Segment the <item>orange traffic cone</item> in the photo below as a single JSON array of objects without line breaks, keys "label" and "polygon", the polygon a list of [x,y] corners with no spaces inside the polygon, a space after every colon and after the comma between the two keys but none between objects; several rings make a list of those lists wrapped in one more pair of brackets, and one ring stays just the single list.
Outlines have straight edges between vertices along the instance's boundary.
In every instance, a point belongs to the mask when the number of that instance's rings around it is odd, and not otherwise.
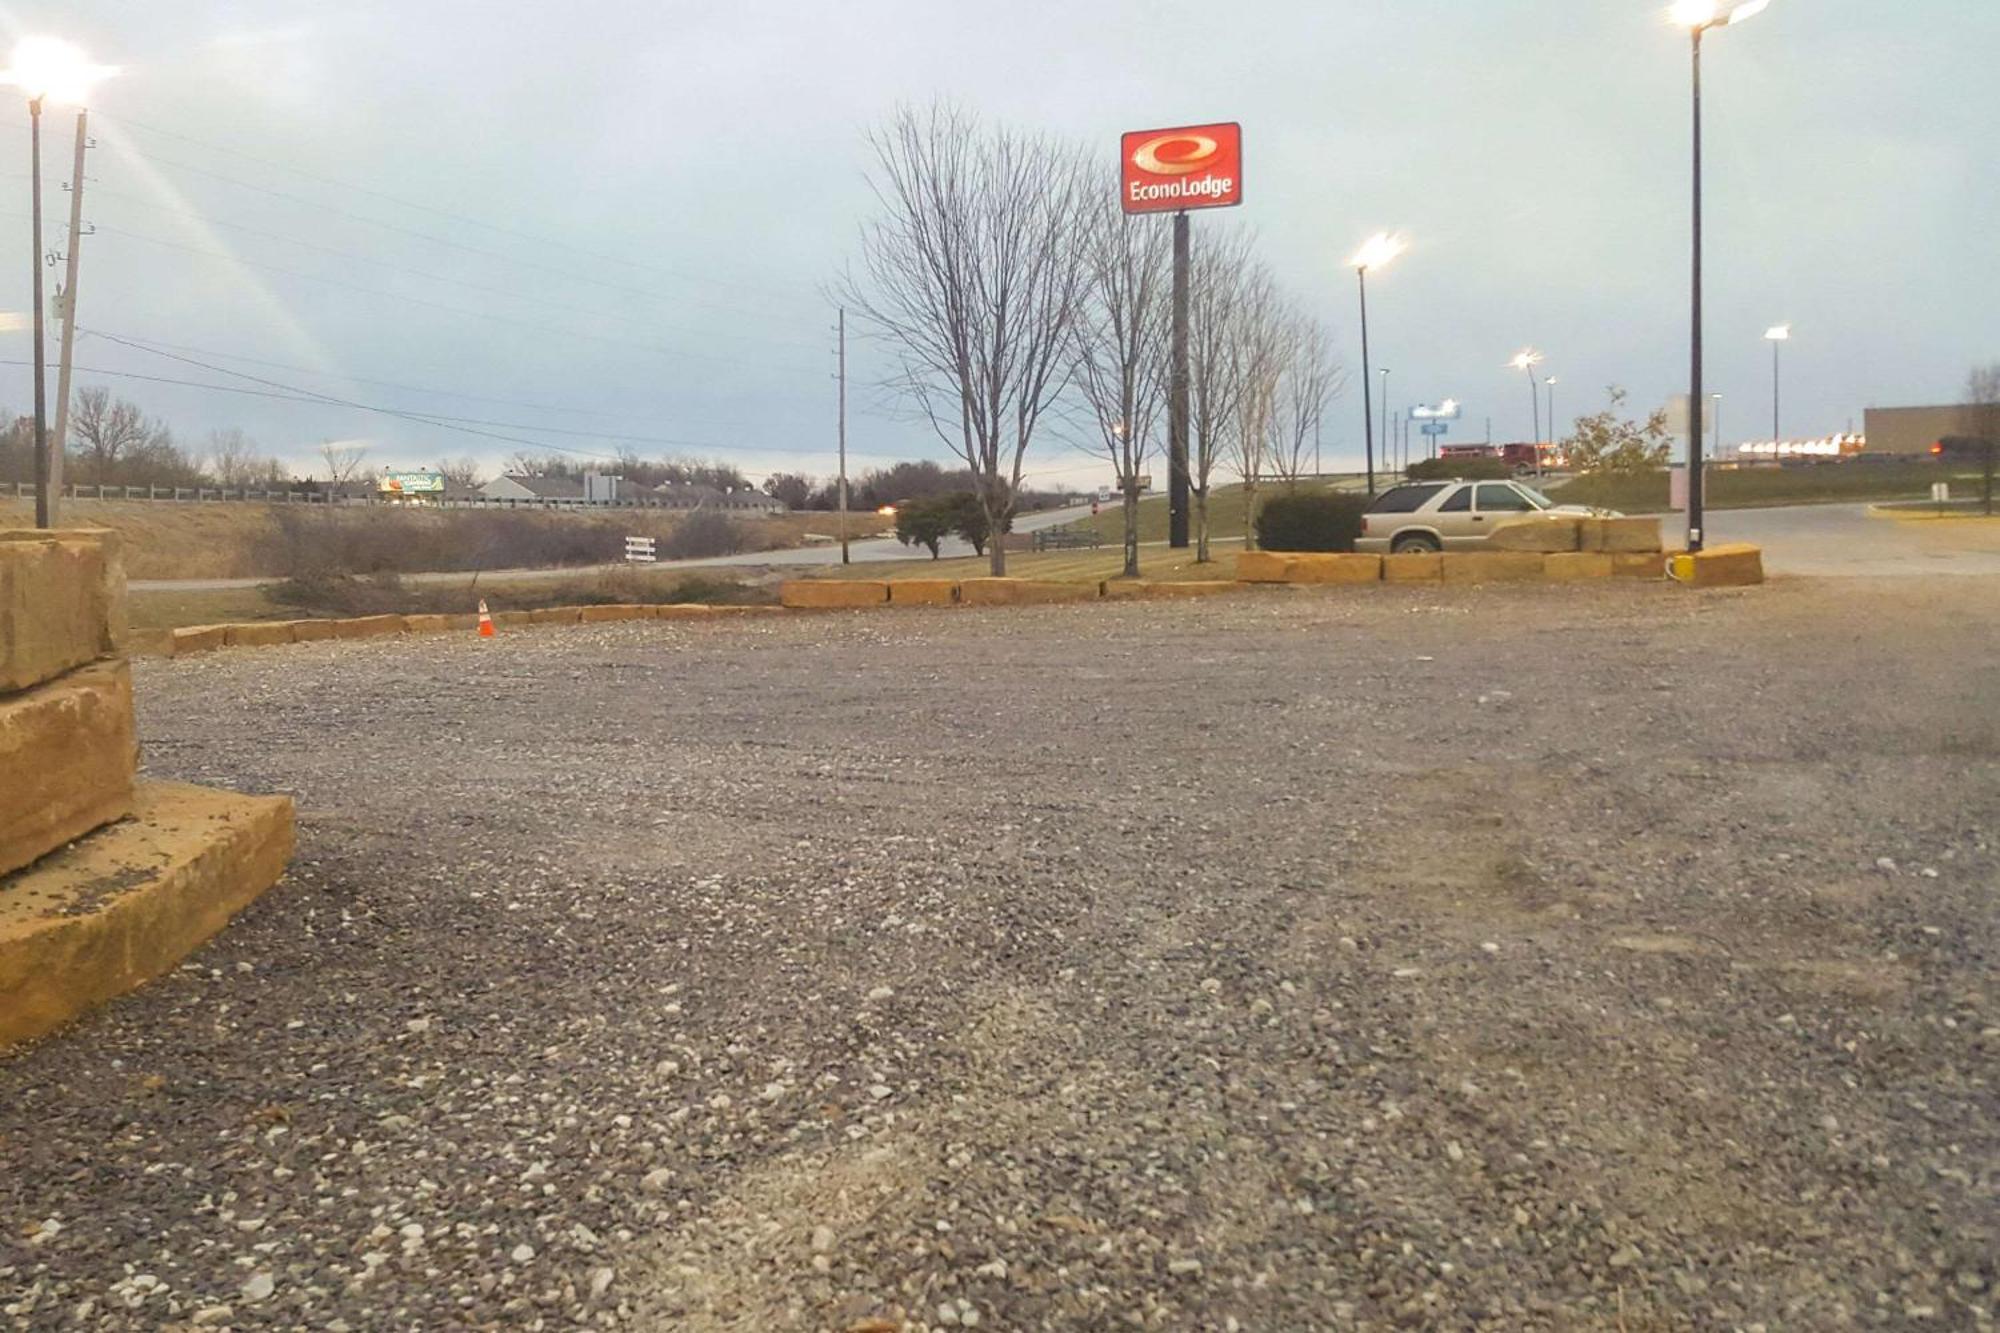
[{"label": "orange traffic cone", "polygon": [[481,637],[492,638],[496,633],[495,628],[486,603],[482,598],[478,605],[478,632]]}]

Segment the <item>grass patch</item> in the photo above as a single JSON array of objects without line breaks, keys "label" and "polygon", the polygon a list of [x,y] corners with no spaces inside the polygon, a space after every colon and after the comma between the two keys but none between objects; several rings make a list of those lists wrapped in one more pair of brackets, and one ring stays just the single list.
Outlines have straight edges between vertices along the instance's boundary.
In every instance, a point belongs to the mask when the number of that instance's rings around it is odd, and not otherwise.
[{"label": "grass patch", "polygon": [[[1209,506],[1209,529],[1212,542],[1227,538],[1241,539],[1245,530],[1245,496],[1240,484],[1227,484],[1212,482]],[[1168,537],[1169,519],[1167,497],[1162,494],[1143,498],[1138,505],[1140,542],[1166,541]],[[1094,531],[1107,544],[1115,545],[1123,541],[1123,503],[1114,497],[1095,517],[1087,517],[1065,526]],[[1326,482],[1301,482],[1297,489],[1303,493],[1331,490],[1360,490],[1360,480],[1344,478]],[[1261,481],[1258,490],[1259,502],[1286,491],[1283,482]],[[1384,473],[1377,473],[1378,488],[1386,485]]]},{"label": "grass patch", "polygon": [[[1705,500],[1709,508],[1724,509],[1835,502],[1855,502],[1927,497],[1932,482],[1949,481],[1956,493],[1977,482],[1977,475],[1934,462],[1916,461],[1908,463],[1836,463],[1784,468],[1715,469],[1708,472]],[[1637,514],[1667,512],[1669,493],[1668,473],[1658,471],[1642,473],[1602,473],[1577,477],[1549,488],[1547,494],[1559,503],[1592,505]]]},{"label": "grass patch", "polygon": [[464,613],[474,611],[482,597],[493,610],[526,610],[555,606],[640,603],[768,604],[776,601],[772,589],[758,584],[704,573],[618,569],[558,577],[506,580],[491,577],[416,581],[387,576],[358,579],[290,580],[251,588],[192,592],[140,590],[129,595],[130,619],[135,628],[158,629],[189,625],[283,619],[336,618],[381,614]]}]

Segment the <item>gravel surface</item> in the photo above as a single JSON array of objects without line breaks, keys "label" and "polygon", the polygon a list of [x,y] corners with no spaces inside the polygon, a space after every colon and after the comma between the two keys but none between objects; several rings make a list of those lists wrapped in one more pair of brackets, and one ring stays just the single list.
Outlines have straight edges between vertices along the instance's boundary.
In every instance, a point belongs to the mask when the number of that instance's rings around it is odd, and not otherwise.
[{"label": "gravel surface", "polygon": [[1995,884],[2000,881],[2000,580],[1790,583],[1699,596],[1658,586],[1284,590],[1190,603],[807,616],[734,625],[631,624],[233,652],[137,666],[151,773],[298,795],[300,851],[289,877],[179,971],[0,1065],[0,1311],[19,1329],[1203,1329],[1814,1329],[1990,1326],[2000,1237]]}]

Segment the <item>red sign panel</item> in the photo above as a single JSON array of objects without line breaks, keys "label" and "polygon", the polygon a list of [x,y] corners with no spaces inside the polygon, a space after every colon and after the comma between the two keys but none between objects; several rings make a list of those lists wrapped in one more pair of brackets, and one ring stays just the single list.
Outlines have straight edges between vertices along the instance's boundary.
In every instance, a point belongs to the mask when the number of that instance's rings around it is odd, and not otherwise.
[{"label": "red sign panel", "polygon": [[1240,124],[1228,123],[1124,133],[1121,144],[1121,205],[1128,214],[1232,206],[1242,201]]}]

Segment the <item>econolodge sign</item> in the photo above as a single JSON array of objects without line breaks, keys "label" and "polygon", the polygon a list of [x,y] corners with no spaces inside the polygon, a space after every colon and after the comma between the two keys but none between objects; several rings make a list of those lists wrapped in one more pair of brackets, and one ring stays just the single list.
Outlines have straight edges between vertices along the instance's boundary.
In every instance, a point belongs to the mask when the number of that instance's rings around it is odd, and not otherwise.
[{"label": "econolodge sign", "polygon": [[1121,144],[1121,205],[1126,213],[1175,212],[1190,209],[1235,206],[1242,201],[1242,160],[1240,124],[1225,123],[1124,133]]}]

